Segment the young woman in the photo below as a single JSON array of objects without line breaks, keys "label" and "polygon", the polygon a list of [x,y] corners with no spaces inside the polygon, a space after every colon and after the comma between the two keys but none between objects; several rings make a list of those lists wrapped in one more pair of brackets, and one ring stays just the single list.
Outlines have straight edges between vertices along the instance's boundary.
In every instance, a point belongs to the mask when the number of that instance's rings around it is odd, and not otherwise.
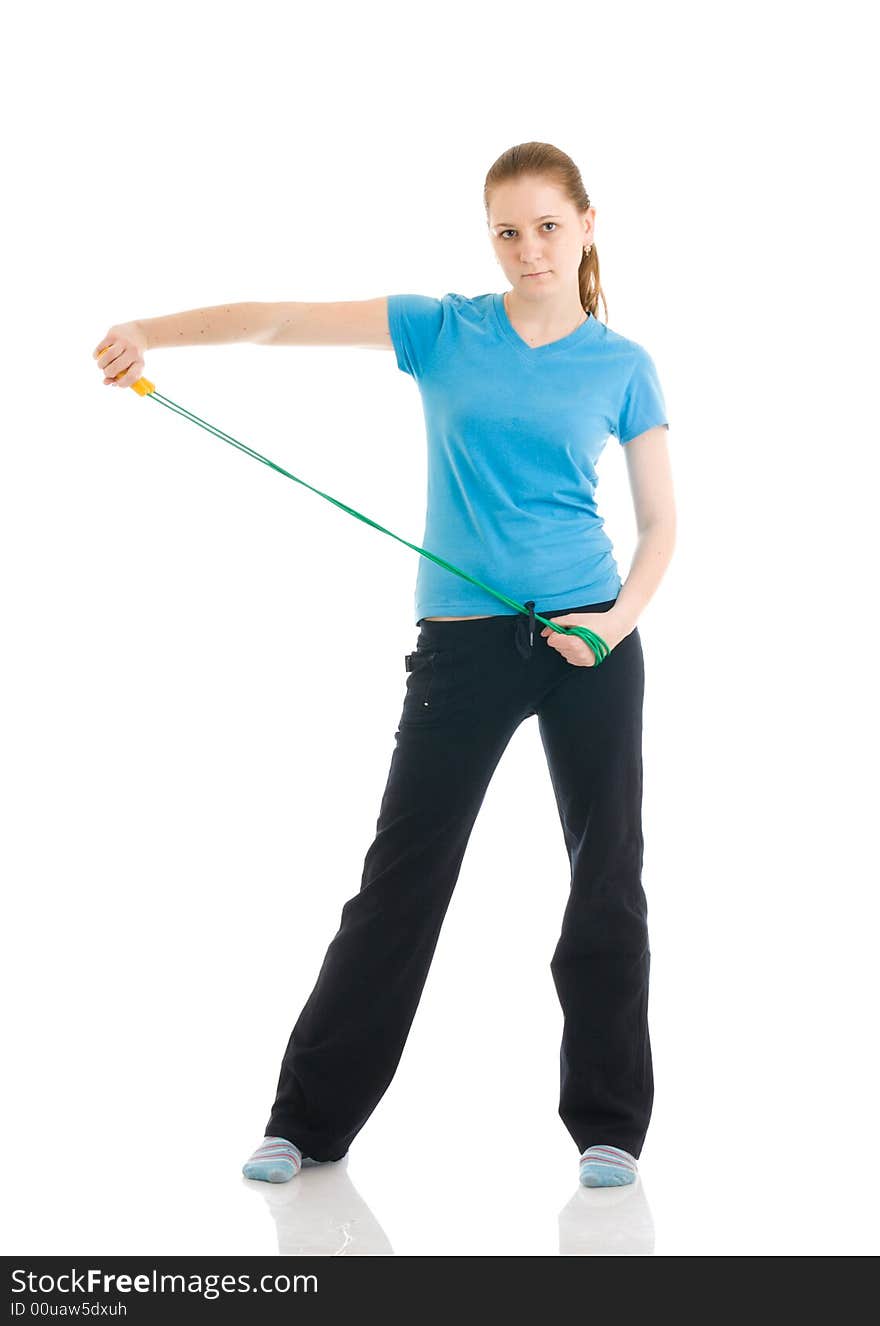
[{"label": "young woman", "polygon": [[[599,1186],[634,1182],[654,1099],[648,1022],[649,946],[641,868],[643,654],[636,621],[658,585],[674,550],[675,516],[663,394],[647,350],[598,321],[599,269],[594,240],[595,213],[572,159],[551,145],[530,142],[507,150],[490,169],[483,192],[491,245],[511,289],[477,296],[400,294],[360,302],[241,304],[196,310],[111,328],[98,361],[108,385],[128,386],[144,372],[143,353],[153,347],[247,340],[264,344],[379,346],[394,350],[399,368],[416,379],[423,400],[428,444],[428,502],[423,546],[530,608],[530,615],[498,610],[500,600],[425,558],[419,558],[415,602],[418,638],[406,660],[406,689],[374,841],[367,851],[360,889],[344,904],[340,925],[290,1037],[263,1142],[243,1167],[245,1177],[277,1182],[294,1177],[303,1165],[341,1159],[393,1079],[415,1014],[472,828],[494,770],[518,725],[536,715],[571,866],[570,892],[551,968],[563,1013],[559,1115],[579,1150],[579,1181]],[[624,585],[595,503],[596,461],[611,434],[624,446],[639,535],[635,557]],[[534,625],[534,611],[557,622],[589,626],[611,650],[600,666],[584,639]]]}]

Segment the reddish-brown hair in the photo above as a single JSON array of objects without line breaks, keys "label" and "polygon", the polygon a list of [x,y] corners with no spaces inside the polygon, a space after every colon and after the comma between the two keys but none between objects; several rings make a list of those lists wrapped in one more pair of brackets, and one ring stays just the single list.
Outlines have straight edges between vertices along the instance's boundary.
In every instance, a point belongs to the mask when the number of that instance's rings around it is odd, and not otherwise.
[{"label": "reddish-brown hair", "polygon": [[[591,207],[579,170],[570,157],[552,144],[541,142],[526,142],[507,149],[491,166],[484,183],[484,203],[488,219],[490,197],[494,188],[502,183],[528,176],[547,178],[565,194],[578,212],[583,213]],[[607,324],[608,308],[600,280],[599,261],[595,243],[592,243],[589,254],[583,254],[578,271],[580,302],[585,311],[597,317],[598,302],[601,295]]]}]

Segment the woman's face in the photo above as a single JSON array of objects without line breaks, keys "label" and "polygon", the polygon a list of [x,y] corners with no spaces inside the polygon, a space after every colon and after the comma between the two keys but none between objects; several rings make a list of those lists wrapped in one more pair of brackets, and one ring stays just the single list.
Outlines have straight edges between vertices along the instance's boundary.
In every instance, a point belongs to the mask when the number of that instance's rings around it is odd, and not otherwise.
[{"label": "woman's face", "polygon": [[577,275],[584,248],[593,242],[595,207],[580,214],[563,193],[549,181],[533,177],[523,177],[497,186],[492,192],[489,205],[489,230],[492,246],[505,275],[516,293],[527,299],[541,299],[577,285]]}]

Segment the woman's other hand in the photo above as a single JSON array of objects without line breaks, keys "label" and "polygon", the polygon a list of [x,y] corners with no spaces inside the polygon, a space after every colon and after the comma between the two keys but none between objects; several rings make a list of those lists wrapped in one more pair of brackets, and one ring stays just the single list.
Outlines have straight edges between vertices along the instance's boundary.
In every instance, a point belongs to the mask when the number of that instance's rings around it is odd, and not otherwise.
[{"label": "woman's other hand", "polygon": [[[602,613],[575,613],[553,618],[554,623],[571,626],[578,625],[586,627],[606,642],[610,653],[634,628],[633,624],[622,622],[612,608]],[[552,648],[556,649],[572,666],[596,666],[596,658],[589,644],[579,636],[555,631],[549,626],[542,629],[541,634]]]}]

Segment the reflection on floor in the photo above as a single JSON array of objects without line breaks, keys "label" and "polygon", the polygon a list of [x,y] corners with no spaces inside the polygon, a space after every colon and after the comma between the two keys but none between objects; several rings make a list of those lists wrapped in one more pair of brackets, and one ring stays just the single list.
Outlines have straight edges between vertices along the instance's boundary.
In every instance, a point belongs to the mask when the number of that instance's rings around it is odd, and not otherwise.
[{"label": "reflection on floor", "polygon": [[[279,1255],[375,1256],[395,1255],[389,1239],[348,1175],[348,1155],[339,1161],[305,1168],[289,1183],[272,1184],[242,1179],[243,1185],[260,1193],[275,1220]],[[589,1189],[581,1184],[558,1216],[560,1255],[648,1255],[654,1251],[654,1227],[641,1176],[633,1184],[615,1188]]]},{"label": "reflection on floor", "polygon": [[276,1223],[279,1255],[369,1256],[376,1255],[393,1255],[393,1248],[378,1222],[355,1188],[347,1173],[349,1157],[345,1156],[341,1160],[303,1169],[294,1179],[280,1185],[242,1179],[244,1186],[260,1191]]},{"label": "reflection on floor", "polygon": [[648,1255],[654,1252],[654,1227],[641,1176],[632,1184],[618,1187],[589,1188],[582,1185],[559,1214],[559,1250],[561,1255]]}]

